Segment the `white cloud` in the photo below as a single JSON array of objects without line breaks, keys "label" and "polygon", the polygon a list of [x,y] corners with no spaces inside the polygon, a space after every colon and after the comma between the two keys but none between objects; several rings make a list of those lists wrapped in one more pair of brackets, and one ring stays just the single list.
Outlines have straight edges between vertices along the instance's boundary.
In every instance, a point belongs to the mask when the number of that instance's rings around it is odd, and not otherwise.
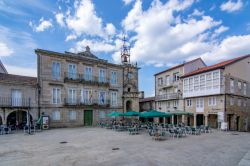
[{"label": "white cloud", "polygon": [[106,33],[109,35],[114,35],[116,33],[116,29],[114,25],[112,23],[108,23],[105,28]]},{"label": "white cloud", "polygon": [[24,67],[14,66],[6,64],[4,64],[5,67],[9,74],[21,75],[26,76],[31,76],[36,77],[37,75],[37,73],[36,68],[30,68]]},{"label": "white cloud", "polygon": [[6,43],[0,42],[0,57],[3,56],[10,56],[13,52],[14,51],[5,44]]},{"label": "white cloud", "polygon": [[75,40],[77,37],[76,35],[72,34],[71,34],[67,36],[65,41]]},{"label": "white cloud", "polygon": [[192,16],[203,16],[204,15],[204,11],[200,11],[197,9],[195,9],[191,15]]},{"label": "white cloud", "polygon": [[43,16],[39,21],[39,25],[34,25],[30,20],[29,24],[30,28],[31,26],[35,32],[42,32],[46,30],[47,29],[48,29],[53,26],[52,24],[52,20],[44,20]]},{"label": "white cloud", "polygon": [[215,30],[215,33],[218,34],[222,33],[228,30],[229,30],[229,28],[224,26],[220,26],[219,28]]},{"label": "white cloud", "polygon": [[230,13],[233,12],[240,10],[243,6],[242,0],[238,0],[234,2],[235,1],[230,0],[226,2],[221,5],[220,8],[222,11],[225,11]]},{"label": "white cloud", "polygon": [[[206,41],[209,35],[207,33],[211,31],[215,27],[221,24],[221,21],[215,21],[211,16],[204,16],[202,12],[196,12],[193,14],[201,16],[199,19],[191,16],[183,20],[181,13],[192,5],[194,1],[190,0],[185,1],[171,0],[165,3],[155,0],[152,4],[150,8],[144,11],[142,9],[142,2],[138,0],[126,17],[122,22],[123,28],[134,35],[131,37],[136,41],[132,44],[131,53],[131,60],[141,62],[148,64],[152,64],[156,66],[168,65],[169,62],[173,62],[179,59],[183,59],[184,60],[191,56],[198,55],[211,49],[211,44],[207,44]],[[119,60],[119,54],[113,54],[113,60]]]},{"label": "white cloud", "polygon": [[55,16],[57,22],[60,26],[64,27],[65,26],[64,19],[64,15],[61,13],[57,13]]},{"label": "white cloud", "polygon": [[226,38],[220,43],[215,44],[211,50],[207,52],[200,56],[206,61],[211,62],[219,62],[217,61],[233,58],[239,56],[245,55],[250,53],[250,46],[249,48],[250,42],[250,35],[243,35],[241,36],[231,36]]},{"label": "white cloud", "polygon": [[74,5],[75,7],[75,11],[73,15],[70,15],[66,17],[66,22],[69,29],[73,30],[75,34],[79,36],[83,34],[85,34],[93,36],[104,36],[104,33],[102,27],[102,20],[101,18],[97,16],[94,6],[94,5],[91,0],[82,0],[80,1],[75,1]]},{"label": "white cloud", "polygon": [[127,5],[131,4],[133,1],[136,1],[134,0],[123,0],[124,4]]},{"label": "white cloud", "polygon": [[107,42],[102,41],[98,41],[83,39],[82,41],[78,41],[75,46],[76,47],[71,48],[70,51],[73,52],[80,52],[85,51],[85,47],[88,46],[90,47],[92,52],[112,52],[116,50],[116,47],[114,45],[106,43]]}]

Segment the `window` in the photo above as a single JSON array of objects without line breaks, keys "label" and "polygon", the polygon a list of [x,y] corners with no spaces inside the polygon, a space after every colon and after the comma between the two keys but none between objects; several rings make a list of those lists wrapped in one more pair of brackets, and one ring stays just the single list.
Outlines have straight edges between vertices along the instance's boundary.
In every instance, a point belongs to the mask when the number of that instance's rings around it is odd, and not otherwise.
[{"label": "window", "polygon": [[87,81],[92,81],[92,68],[90,67],[85,67],[84,74],[84,79]]},{"label": "window", "polygon": [[52,79],[57,80],[61,79],[60,78],[60,63],[58,62],[53,62],[52,65]]},{"label": "window", "polygon": [[105,102],[106,96],[106,92],[104,91],[100,91],[99,94],[99,104],[105,104],[106,100]]},{"label": "window", "polygon": [[204,102],[203,98],[197,98],[196,101],[196,108],[203,108],[204,106]]},{"label": "window", "polygon": [[99,82],[105,82],[106,81],[105,76],[105,70],[104,69],[100,69],[99,72]]},{"label": "window", "polygon": [[73,104],[77,103],[76,102],[76,90],[74,89],[69,89],[68,92],[68,103]]},{"label": "window", "polygon": [[242,85],[240,81],[238,81],[238,89],[241,90],[242,89]]},{"label": "window", "polygon": [[68,77],[72,79],[76,79],[77,75],[76,72],[77,74],[76,69],[76,65],[74,64],[69,64],[68,67]]},{"label": "window", "polygon": [[191,107],[192,105],[192,99],[187,99],[186,102],[187,107]]},{"label": "window", "polygon": [[208,100],[208,106],[216,106],[216,97],[209,97]]},{"label": "window", "polygon": [[111,105],[113,106],[117,106],[117,92],[111,92]]},{"label": "window", "polygon": [[193,84],[193,78],[189,78],[189,91],[192,92],[193,92],[193,87],[194,89]]},{"label": "window", "polygon": [[158,79],[158,84],[159,86],[163,85],[163,78],[161,77],[159,78]]},{"label": "window", "polygon": [[205,90],[205,75],[200,75],[200,90]]},{"label": "window", "polygon": [[245,96],[247,93],[247,84],[245,82],[243,85],[243,92]]},{"label": "window", "polygon": [[117,72],[115,71],[111,71],[111,83],[112,85],[116,85],[117,83]]},{"label": "window", "polygon": [[61,89],[59,88],[53,88],[52,91],[52,104],[60,104],[61,102]]},{"label": "window", "polygon": [[248,106],[247,105],[247,100],[245,98],[244,103],[244,107]]},{"label": "window", "polygon": [[161,102],[158,102],[158,106],[160,110],[161,108]]},{"label": "window", "polygon": [[234,98],[232,97],[230,97],[230,105],[233,106],[234,104]]},{"label": "window", "polygon": [[60,120],[60,111],[56,110],[57,111],[53,111],[52,114],[52,120]]},{"label": "window", "polygon": [[234,93],[234,80],[232,79],[230,79],[230,92],[233,93]]},{"label": "window", "polygon": [[22,94],[21,90],[14,89],[12,90],[11,91],[11,102],[12,106],[22,106]]},{"label": "window", "polygon": [[173,102],[174,107],[178,107],[179,103],[179,101],[178,100],[174,100],[174,104]]},{"label": "window", "polygon": [[82,89],[81,94],[81,102],[85,104],[91,104],[92,102],[93,95],[92,94],[92,90],[90,89]]},{"label": "window", "polygon": [[241,100],[242,99],[238,99],[238,106],[241,106],[242,105]]},{"label": "window", "polygon": [[179,80],[179,72],[175,73],[173,75],[173,80],[174,82]]},{"label": "window", "polygon": [[188,83],[189,79],[184,79],[184,91],[185,93],[188,92],[188,87],[189,89],[188,85],[189,87]]},{"label": "window", "polygon": [[77,115],[76,117],[76,111],[70,110],[69,113],[69,120],[76,120]]},{"label": "window", "polygon": [[212,89],[212,73],[208,73],[207,75],[206,73],[206,89],[208,90]]},{"label": "window", "polygon": [[194,79],[194,91],[198,91],[199,89],[199,76],[195,76]]},{"label": "window", "polygon": [[170,108],[171,106],[171,104],[169,100],[167,103],[167,108]]},{"label": "window", "polygon": [[167,87],[169,84],[170,86],[170,76],[169,75],[167,76],[166,77],[165,79]]},{"label": "window", "polygon": [[215,71],[214,73],[213,71],[213,88],[215,89],[219,88],[220,81],[219,78],[219,71]]}]

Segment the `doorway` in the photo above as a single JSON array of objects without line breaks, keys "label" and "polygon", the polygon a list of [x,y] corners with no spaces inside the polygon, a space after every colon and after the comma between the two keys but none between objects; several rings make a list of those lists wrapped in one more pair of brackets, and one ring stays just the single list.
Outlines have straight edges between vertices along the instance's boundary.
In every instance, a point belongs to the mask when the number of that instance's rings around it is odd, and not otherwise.
[{"label": "doorway", "polygon": [[130,100],[129,99],[126,103],[126,111],[132,110],[132,101]]},{"label": "doorway", "polygon": [[204,124],[203,122],[204,116],[202,114],[198,114],[197,117],[197,126],[200,126]]},{"label": "doorway", "polygon": [[240,118],[241,117],[237,116],[236,121],[236,131],[239,131],[240,126],[239,128],[239,126]]},{"label": "doorway", "polygon": [[93,110],[84,110],[84,126],[92,126],[93,120]]}]

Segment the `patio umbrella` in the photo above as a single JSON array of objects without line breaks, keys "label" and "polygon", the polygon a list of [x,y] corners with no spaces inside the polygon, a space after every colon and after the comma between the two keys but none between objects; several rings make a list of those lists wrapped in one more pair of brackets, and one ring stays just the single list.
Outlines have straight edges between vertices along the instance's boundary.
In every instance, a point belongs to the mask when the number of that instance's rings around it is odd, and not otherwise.
[{"label": "patio umbrella", "polygon": [[149,110],[149,111],[141,113],[140,116],[140,117],[147,118],[162,117],[168,117],[172,115],[171,113],[160,112],[156,110]]},{"label": "patio umbrella", "polygon": [[131,110],[129,110],[129,111],[123,114],[123,116],[139,116],[140,114],[141,113]]},{"label": "patio umbrella", "polygon": [[123,116],[123,114],[119,112],[114,112],[116,111],[110,113],[106,116],[110,116],[113,117],[111,116],[115,117],[119,116]]}]

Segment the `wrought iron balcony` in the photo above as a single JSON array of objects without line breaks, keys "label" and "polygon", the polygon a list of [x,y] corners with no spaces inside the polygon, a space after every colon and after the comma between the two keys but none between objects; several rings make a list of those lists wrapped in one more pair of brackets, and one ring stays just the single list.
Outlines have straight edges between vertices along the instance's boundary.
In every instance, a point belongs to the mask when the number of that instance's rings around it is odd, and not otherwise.
[{"label": "wrought iron balcony", "polygon": [[106,100],[102,101],[98,99],[79,99],[65,98],[64,101],[64,105],[67,106],[88,106],[103,107],[110,107],[110,100]]},{"label": "wrought iron balcony", "polygon": [[30,107],[31,103],[31,99],[29,98],[21,98],[5,97],[0,97],[0,107],[13,108],[19,108],[26,107]]},{"label": "wrought iron balcony", "polygon": [[86,75],[82,74],[72,73],[65,72],[64,77],[64,82],[70,82],[86,84],[91,85],[105,86],[109,86],[110,85],[109,80],[108,78],[104,77],[99,77],[91,75]]},{"label": "wrought iron balcony", "polygon": [[168,100],[175,99],[179,99],[181,95],[179,94],[181,93],[169,93],[165,94],[156,96],[156,100]]}]

